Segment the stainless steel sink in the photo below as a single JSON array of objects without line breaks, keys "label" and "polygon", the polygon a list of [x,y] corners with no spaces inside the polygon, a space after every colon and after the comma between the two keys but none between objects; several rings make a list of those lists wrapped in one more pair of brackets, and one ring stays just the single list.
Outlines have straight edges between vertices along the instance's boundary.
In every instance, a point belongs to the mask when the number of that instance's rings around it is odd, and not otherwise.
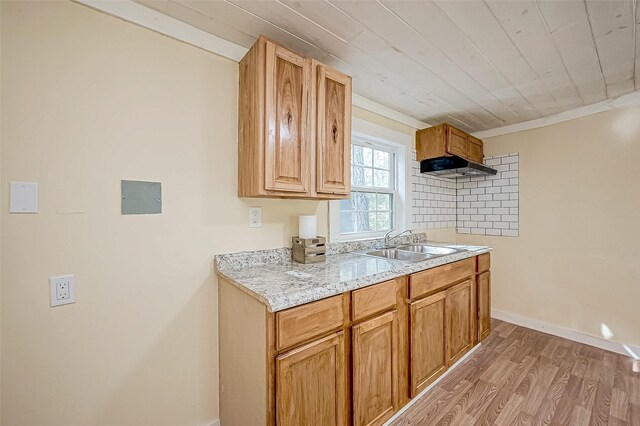
[{"label": "stainless steel sink", "polygon": [[424,244],[412,244],[408,245],[404,245],[394,248],[390,248],[368,251],[360,254],[370,256],[409,262],[416,262],[444,256],[455,253],[460,252],[461,250],[449,247],[435,246]]},{"label": "stainless steel sink", "polygon": [[414,252],[424,253],[433,255],[440,256],[452,254],[461,251],[456,249],[448,247],[434,246],[423,244],[412,244],[410,245],[405,245],[397,247],[397,250],[409,251]]},{"label": "stainless steel sink", "polygon": [[375,250],[364,253],[365,255],[390,259],[397,260],[412,262],[416,262],[426,260],[433,257],[432,255],[424,253],[420,253],[411,251],[406,251],[395,249],[383,249],[379,250]]}]

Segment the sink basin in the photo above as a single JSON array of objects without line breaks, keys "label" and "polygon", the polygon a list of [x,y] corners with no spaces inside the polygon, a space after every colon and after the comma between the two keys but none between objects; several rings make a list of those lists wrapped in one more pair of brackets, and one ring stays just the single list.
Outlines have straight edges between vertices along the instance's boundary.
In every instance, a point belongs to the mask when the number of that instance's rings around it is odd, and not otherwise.
[{"label": "sink basin", "polygon": [[451,254],[461,251],[456,249],[448,247],[434,246],[427,245],[421,244],[413,244],[411,245],[406,245],[397,247],[397,250],[415,252],[433,255],[438,256],[442,256]]},{"label": "sink basin", "polygon": [[364,255],[389,259],[410,262],[416,262],[444,256],[462,251],[462,250],[450,247],[440,246],[436,246],[425,244],[411,244],[409,245],[404,245],[393,248],[389,248],[369,251],[362,253]]},{"label": "sink basin", "polygon": [[369,251],[363,254],[370,256],[378,257],[396,260],[412,262],[417,262],[425,260],[434,257],[427,253],[423,253],[412,251],[405,251],[397,249],[383,249],[381,250],[377,250]]}]

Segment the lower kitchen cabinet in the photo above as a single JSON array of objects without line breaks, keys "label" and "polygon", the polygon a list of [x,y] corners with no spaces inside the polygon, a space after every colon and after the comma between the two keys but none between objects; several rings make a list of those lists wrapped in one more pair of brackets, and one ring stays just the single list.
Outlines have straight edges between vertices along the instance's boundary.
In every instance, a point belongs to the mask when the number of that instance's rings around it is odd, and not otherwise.
[{"label": "lower kitchen cabinet", "polygon": [[443,291],[436,294],[414,302],[410,302],[410,345],[411,397],[413,398],[447,370],[446,345],[446,331],[445,327],[446,311],[445,301],[447,292]]},{"label": "lower kitchen cabinet", "polygon": [[353,426],[368,426],[381,425],[397,411],[398,391],[398,336],[397,311],[394,310],[365,321],[352,327],[352,350],[353,362],[352,366],[353,394]]},{"label": "lower kitchen cabinet", "polygon": [[345,344],[343,331],[336,333],[280,355],[276,359],[276,408],[278,425],[287,426],[312,425],[335,425],[348,425],[347,389],[347,361],[345,357]]},{"label": "lower kitchen cabinet", "polygon": [[472,293],[473,279],[469,279],[446,290],[446,323],[447,337],[446,341],[447,351],[447,366],[452,365],[471,349],[473,344],[472,339],[473,319],[475,314],[472,310],[473,302]]},{"label": "lower kitchen cabinet", "polygon": [[478,311],[478,341],[481,341],[487,337],[491,330],[491,281],[490,272],[487,271],[477,275],[477,289]]},{"label": "lower kitchen cabinet", "polygon": [[260,301],[223,277],[219,280],[220,392],[220,418],[223,425],[292,426],[296,425],[361,426],[381,425],[444,373],[490,331],[490,284],[489,257],[487,253],[273,313]]}]

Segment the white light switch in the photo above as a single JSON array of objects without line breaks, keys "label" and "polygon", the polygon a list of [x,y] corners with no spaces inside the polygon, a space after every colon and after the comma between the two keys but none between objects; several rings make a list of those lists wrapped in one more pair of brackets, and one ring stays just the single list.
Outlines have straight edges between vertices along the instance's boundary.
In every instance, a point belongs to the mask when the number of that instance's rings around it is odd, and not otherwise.
[{"label": "white light switch", "polygon": [[261,207],[250,207],[249,210],[249,227],[252,228],[257,228],[261,227]]},{"label": "white light switch", "polygon": [[52,307],[76,302],[75,279],[75,275],[62,276],[50,277],[50,304]]},{"label": "white light switch", "polygon": [[9,213],[38,213],[38,183],[22,182],[10,182],[10,204]]}]

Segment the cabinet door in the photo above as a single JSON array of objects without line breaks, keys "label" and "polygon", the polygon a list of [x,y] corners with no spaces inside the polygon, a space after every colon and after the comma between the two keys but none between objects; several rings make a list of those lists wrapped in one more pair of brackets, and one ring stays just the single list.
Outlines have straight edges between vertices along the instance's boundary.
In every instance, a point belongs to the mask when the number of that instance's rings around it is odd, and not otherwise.
[{"label": "cabinet door", "polygon": [[397,311],[392,311],[373,318],[353,327],[352,341],[353,339],[353,426],[365,426],[381,425],[392,416],[397,409],[398,393],[398,360]]},{"label": "cabinet door", "polygon": [[339,332],[283,354],[276,358],[276,417],[278,426],[321,425],[346,425],[348,412],[346,385],[346,373],[345,345],[343,332]]},{"label": "cabinet door", "polygon": [[301,193],[309,193],[310,169],[310,118],[309,104],[311,73],[309,60],[267,40],[266,49],[265,100],[266,130],[264,156],[265,190]]},{"label": "cabinet door", "polygon": [[482,164],[484,159],[483,150],[483,142],[480,140],[470,135],[468,136],[469,146],[468,144],[469,150],[469,160],[477,163]]},{"label": "cabinet door", "polygon": [[445,324],[445,309],[446,290],[418,301],[410,303],[410,348],[411,394],[412,399],[437,378],[445,372],[447,367]]},{"label": "cabinet door", "polygon": [[351,77],[323,65],[317,65],[317,71],[316,139],[317,179],[317,186],[316,191],[320,193],[339,194],[347,195],[350,191],[350,184],[351,126]]},{"label": "cabinet door", "polygon": [[478,340],[480,341],[487,337],[491,330],[491,285],[490,272],[488,271],[477,276],[477,294],[478,316]]},{"label": "cabinet door", "polygon": [[472,290],[473,280],[470,279],[447,290],[446,298],[447,356],[448,366],[450,366],[463,356],[472,346],[472,321],[473,317]]},{"label": "cabinet door", "polygon": [[451,154],[459,156],[464,158],[468,158],[468,138],[466,133],[459,130],[451,126],[447,126],[447,151]]}]

